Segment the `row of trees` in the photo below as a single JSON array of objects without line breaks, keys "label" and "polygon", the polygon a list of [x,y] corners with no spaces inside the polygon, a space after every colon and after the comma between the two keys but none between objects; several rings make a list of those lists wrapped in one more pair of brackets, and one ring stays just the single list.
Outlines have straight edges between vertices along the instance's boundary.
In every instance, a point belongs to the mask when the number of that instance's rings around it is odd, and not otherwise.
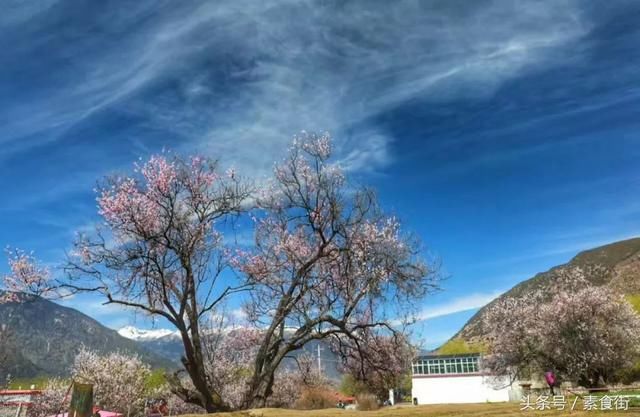
[{"label": "row of trees", "polygon": [[[414,308],[437,284],[437,271],[421,257],[419,243],[401,232],[399,220],[383,213],[372,190],[349,184],[340,168],[332,162],[330,137],[305,134],[295,140],[285,159],[275,167],[273,179],[258,187],[232,170],[221,173],[217,161],[197,156],[189,159],[156,155],[127,175],[107,178],[98,188],[97,201],[102,222],[93,233],[79,236],[60,273],[53,274],[38,265],[31,255],[16,250],[10,257],[11,275],[4,280],[5,289],[52,297],[85,292],[101,293],[106,303],[122,305],[168,321],[180,332],[184,348],[182,363],[187,380],[178,372],[169,378],[172,391],[184,401],[201,406],[208,412],[265,406],[273,394],[281,363],[312,340],[330,339],[344,359],[345,367],[358,368],[361,378],[378,378],[380,368],[396,372],[407,363],[386,366],[390,351],[407,351],[406,327],[394,323],[408,323]],[[251,350],[239,361],[251,364],[243,372],[242,383],[233,394],[225,391],[224,351],[231,348],[224,345],[208,346],[204,323],[223,311],[219,308],[233,295],[242,298],[247,318],[256,333],[237,338],[238,343],[250,340]],[[254,243],[249,249],[226,246],[222,233],[234,219],[248,215],[253,219]],[[245,349],[230,347],[244,356]]]},{"label": "row of trees", "polygon": [[[189,414],[201,411],[200,407],[186,403],[172,392],[163,375],[158,376],[138,356],[119,352],[104,354],[82,348],[76,356],[70,371],[71,380],[58,379],[54,378],[48,381],[42,392],[29,410],[30,417],[45,417],[56,414],[68,408],[70,399],[69,390],[71,381],[94,384],[94,403],[103,409],[115,411],[127,416],[142,416],[146,400],[163,399],[166,403],[167,409],[172,415]],[[242,403],[242,385],[247,376],[247,366],[249,362],[237,361],[237,355],[251,355],[250,350],[255,350],[255,343],[246,344],[242,352],[221,349],[217,352],[219,363],[207,362],[209,375],[216,384],[217,388],[233,407]],[[280,370],[276,376],[276,389],[268,404],[274,407],[291,407],[307,388],[324,386],[327,382],[315,372],[311,372],[310,360],[302,357],[300,369]],[[221,343],[221,348],[234,348],[239,347],[238,341],[246,336],[251,337],[250,330],[242,329],[240,334],[234,332],[216,336],[217,341],[211,343]],[[187,378],[183,383],[188,386],[189,382]]]}]

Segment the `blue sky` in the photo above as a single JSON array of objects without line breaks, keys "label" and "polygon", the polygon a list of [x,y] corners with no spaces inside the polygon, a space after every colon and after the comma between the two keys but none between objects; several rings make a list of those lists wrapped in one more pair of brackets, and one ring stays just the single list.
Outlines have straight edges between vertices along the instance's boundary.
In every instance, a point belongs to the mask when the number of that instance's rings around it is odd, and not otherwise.
[{"label": "blue sky", "polygon": [[[419,333],[429,347],[446,340],[483,304],[520,281],[567,260],[582,249],[640,234],[639,161],[640,89],[640,4],[632,1],[465,1],[340,2],[336,1],[135,1],[84,2],[67,0],[7,1],[0,19],[0,118],[0,244],[32,249],[44,260],[55,265],[77,230],[86,230],[97,221],[93,186],[105,174],[129,169],[131,162],[166,148],[176,152],[209,154],[249,176],[265,176],[298,130],[330,131],[335,138],[340,160],[355,181],[376,187],[386,208],[400,217],[442,261],[448,277],[441,292],[427,300]],[[148,324],[86,296],[67,302],[114,328],[132,323],[144,328]]]}]

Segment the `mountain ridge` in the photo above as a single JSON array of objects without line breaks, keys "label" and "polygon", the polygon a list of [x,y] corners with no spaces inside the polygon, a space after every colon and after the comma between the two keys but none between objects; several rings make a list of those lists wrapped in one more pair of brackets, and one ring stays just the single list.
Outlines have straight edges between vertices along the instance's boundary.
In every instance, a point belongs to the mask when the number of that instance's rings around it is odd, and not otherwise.
[{"label": "mountain ridge", "polygon": [[37,297],[24,294],[19,294],[19,302],[9,302],[0,304],[0,323],[6,336],[0,340],[0,350],[5,358],[0,363],[0,378],[9,373],[14,377],[55,376],[67,376],[76,354],[82,346],[103,353],[119,351],[137,354],[151,366],[167,368],[172,366],[171,362],[159,355],[146,349],[134,341],[124,338],[114,330],[108,328],[89,316],[77,310]]},{"label": "mountain ridge", "polygon": [[476,341],[484,336],[482,321],[485,313],[497,302],[507,297],[520,297],[542,288],[553,288],[555,282],[577,269],[583,273],[585,279],[593,285],[600,286],[605,285],[628,296],[640,294],[640,237],[637,237],[607,244],[580,252],[567,262],[553,267],[546,271],[538,273],[532,277],[517,284],[509,290],[478,310],[450,340],[461,339],[468,341]]}]

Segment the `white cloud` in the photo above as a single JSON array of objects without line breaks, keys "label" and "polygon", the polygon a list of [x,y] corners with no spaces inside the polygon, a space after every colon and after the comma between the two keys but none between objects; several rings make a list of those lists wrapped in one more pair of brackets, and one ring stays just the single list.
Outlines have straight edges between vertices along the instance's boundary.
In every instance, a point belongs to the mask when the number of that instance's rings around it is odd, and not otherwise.
[{"label": "white cloud", "polygon": [[233,309],[230,313],[233,318],[239,321],[245,321],[247,317],[247,315],[245,311],[241,308],[236,308],[238,309]]},{"label": "white cloud", "polygon": [[424,308],[416,317],[419,320],[427,320],[467,311],[478,309],[484,306],[495,299],[505,291],[495,291],[490,293],[476,293],[456,298],[444,303]]},{"label": "white cloud", "polygon": [[616,242],[639,237],[637,233],[620,232],[608,229],[596,234],[590,233],[598,228],[586,228],[584,234],[579,231],[566,232],[566,238],[550,239],[542,242],[536,246],[533,246],[522,255],[503,257],[474,264],[476,268],[491,267],[523,263],[533,260],[554,257],[561,255],[566,255],[566,262],[568,262],[575,256],[583,251],[592,249]]},{"label": "white cloud", "polygon": [[[1,158],[10,157],[12,153],[61,138],[73,128],[108,109],[145,120],[144,127],[172,137],[178,151],[200,150],[220,158],[246,175],[266,173],[290,141],[291,135],[303,129],[332,132],[337,139],[338,158],[348,171],[375,171],[393,161],[392,145],[395,136],[373,120],[414,99],[436,103],[462,98],[486,98],[511,79],[557,64],[559,52],[590,32],[576,1],[557,1],[553,5],[528,2],[468,2],[461,8],[444,2],[438,10],[424,2],[393,2],[376,9],[367,3],[347,3],[334,7],[316,1],[254,2],[250,1],[202,2],[196,5],[173,2],[142,1],[120,7],[115,5],[78,20],[65,20],[72,34],[78,22],[104,29],[99,37],[83,36],[82,42],[57,43],[47,51],[74,65],[45,68],[51,81],[47,85],[5,103]],[[61,31],[48,30],[46,15],[63,10],[64,4],[51,1],[41,4],[11,1],[16,6],[0,18],[0,35],[31,34],[8,48],[22,58],[37,57]],[[427,319],[481,307],[497,294],[474,294],[425,310],[421,317]],[[124,312],[98,304],[88,307],[98,316],[115,317]],[[157,149],[132,133],[118,139],[131,140],[142,153]],[[84,181],[56,191],[55,199],[85,186]],[[44,25],[37,31],[20,30],[32,18]],[[101,159],[99,137],[85,141]],[[240,233],[239,242],[250,242],[250,237]],[[38,199],[50,196],[34,193]]]}]

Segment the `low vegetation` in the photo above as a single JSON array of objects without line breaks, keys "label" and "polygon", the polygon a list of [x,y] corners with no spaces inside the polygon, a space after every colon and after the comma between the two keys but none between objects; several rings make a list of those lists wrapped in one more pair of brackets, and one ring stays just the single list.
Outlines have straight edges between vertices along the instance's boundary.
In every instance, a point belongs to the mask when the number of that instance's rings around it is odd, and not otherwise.
[{"label": "low vegetation", "polygon": [[438,354],[443,355],[459,355],[464,354],[483,353],[487,353],[487,347],[484,343],[480,342],[468,342],[463,339],[459,338],[455,338],[450,340],[443,345],[438,349]]},{"label": "low vegetation", "polygon": [[630,295],[626,295],[625,297],[626,299],[636,312],[640,313],[640,294],[632,294]]},{"label": "low vegetation", "polygon": [[39,377],[29,378],[21,378],[11,379],[9,383],[7,388],[12,390],[23,389],[28,389],[33,386],[36,389],[44,389],[51,377],[43,376]]},{"label": "low vegetation", "polygon": [[371,411],[379,409],[379,405],[378,400],[376,396],[371,394],[361,394],[357,396],[357,409],[361,411]]},{"label": "low vegetation", "polygon": [[216,414],[215,417],[334,417],[351,416],[374,417],[534,417],[545,416],[562,417],[566,416],[577,417],[596,417],[634,415],[633,411],[589,411],[577,410],[572,412],[568,411],[520,411],[518,403],[504,403],[500,404],[481,404],[447,405],[396,407],[387,407],[372,411],[358,411],[334,409],[301,411],[297,410],[267,409],[252,410],[229,413]]},{"label": "low vegetation", "polygon": [[294,408],[300,410],[320,410],[334,407],[336,403],[336,399],[332,392],[322,388],[316,387],[305,389],[298,400],[294,403]]}]

